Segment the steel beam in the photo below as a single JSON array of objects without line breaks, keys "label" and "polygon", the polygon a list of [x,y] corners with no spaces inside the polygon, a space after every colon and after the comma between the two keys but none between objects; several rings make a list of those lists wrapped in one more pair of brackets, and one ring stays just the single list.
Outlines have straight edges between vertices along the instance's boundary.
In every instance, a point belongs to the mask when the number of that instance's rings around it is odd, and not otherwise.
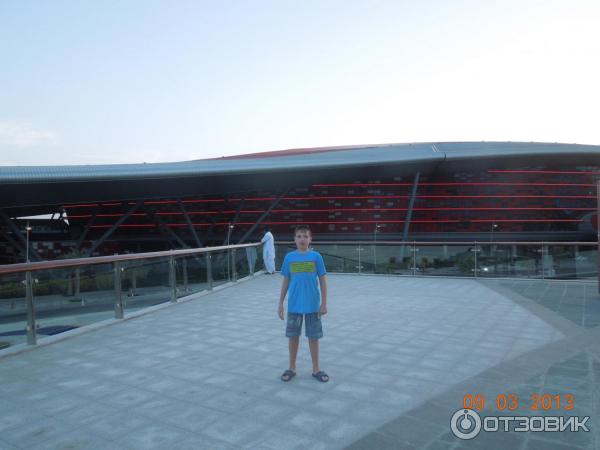
[{"label": "steel beam", "polygon": [[172,230],[155,214],[155,210],[151,209],[146,211],[146,215],[163,231],[169,236],[177,242],[183,248],[190,248],[190,246],[186,243]]},{"label": "steel beam", "polygon": [[102,235],[100,239],[94,243],[88,252],[86,256],[90,256],[101,244],[105,242],[107,238],[111,236],[116,229],[126,220],[143,204],[143,200],[138,200],[134,206],[122,217],[107,231]]},{"label": "steel beam", "polygon": [[25,247],[21,245],[16,241],[7,233],[3,230],[0,230],[0,234],[6,239],[8,243],[14,247],[19,253],[25,256],[26,252]]},{"label": "steel beam", "polygon": [[[412,219],[412,214],[418,186],[420,176],[420,172],[417,172],[414,178],[413,183],[410,200],[405,219],[402,237],[402,240],[404,243],[407,239],[410,226],[410,223]],[[403,244],[400,249],[400,262],[402,262],[404,257],[405,251],[405,247]]]},{"label": "steel beam", "polygon": [[257,221],[242,237],[238,242],[238,244],[242,244],[255,230],[277,205],[286,194],[288,190],[286,189],[280,196],[276,198],[265,212],[261,216]]},{"label": "steel beam", "polygon": [[[209,215],[208,218],[211,223],[211,225],[207,231],[205,235],[205,242],[209,243],[208,242],[213,232],[215,224],[215,221],[213,217]],[[226,196],[223,203],[220,207],[218,212],[221,214],[229,202],[229,198],[230,197]]]},{"label": "steel beam", "polygon": [[81,245],[85,239],[92,225],[95,223],[99,209],[97,207],[91,218],[86,225],[83,231],[77,241],[75,246],[75,250],[79,250]]},{"label": "steel beam", "polygon": [[189,216],[185,207],[181,201],[179,199],[178,204],[180,209],[183,214],[186,221],[194,239],[195,240],[198,247],[204,247]]},{"label": "steel beam", "polygon": [[[237,207],[235,215],[233,219],[230,223],[231,225],[235,225],[238,219],[241,210],[245,201],[245,195],[241,200]],[[224,239],[222,245],[227,245],[228,243],[228,235],[230,238],[230,231],[228,228],[228,232],[227,235]]]}]

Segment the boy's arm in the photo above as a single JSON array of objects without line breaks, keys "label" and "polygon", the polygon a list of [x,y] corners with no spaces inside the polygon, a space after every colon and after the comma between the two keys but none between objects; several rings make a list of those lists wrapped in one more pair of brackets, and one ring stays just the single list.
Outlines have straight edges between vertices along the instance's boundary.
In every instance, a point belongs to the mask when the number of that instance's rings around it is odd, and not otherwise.
[{"label": "boy's arm", "polygon": [[327,286],[326,275],[324,275],[319,277],[319,282],[321,294],[321,303],[320,312],[319,310],[320,315],[324,315],[327,314]]},{"label": "boy's arm", "polygon": [[283,320],[284,310],[283,305],[285,298],[287,294],[289,283],[289,277],[284,277],[283,280],[281,289],[279,302],[278,309],[278,314],[280,319]]}]

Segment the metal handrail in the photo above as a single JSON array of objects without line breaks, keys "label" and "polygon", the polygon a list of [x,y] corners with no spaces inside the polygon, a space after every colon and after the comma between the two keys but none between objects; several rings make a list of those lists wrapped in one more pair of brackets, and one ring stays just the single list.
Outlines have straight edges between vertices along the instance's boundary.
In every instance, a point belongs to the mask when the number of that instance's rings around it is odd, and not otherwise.
[{"label": "metal handrail", "polygon": [[[556,241],[448,241],[397,241],[374,241],[366,240],[344,241],[328,241],[312,240],[311,245],[355,245],[359,244],[370,245],[377,245],[381,244],[386,245],[477,245],[551,245],[582,245],[597,246],[599,242],[589,241],[585,242],[563,241],[558,242]],[[276,241],[276,244],[294,244],[294,241]]]},{"label": "metal handrail", "polygon": [[[75,267],[78,276],[78,269],[83,266],[112,263],[113,267],[115,301],[114,305],[115,319],[124,319],[124,305],[122,293],[122,272],[124,268],[120,263],[127,261],[166,258],[169,264],[169,274],[170,302],[177,303],[176,258],[193,255],[204,254],[206,258],[207,290],[213,290],[212,265],[212,252],[227,251],[228,280],[235,282],[239,278],[234,264],[232,277],[229,272],[229,265],[233,256],[235,262],[236,249],[243,248],[259,247],[261,243],[244,244],[153,252],[82,258],[76,258],[65,260],[13,264],[0,266],[0,274],[25,273],[27,324],[26,329],[28,345],[37,345],[36,319],[33,284],[38,281],[32,277],[32,273],[40,270]],[[184,281],[187,276],[187,269],[184,265]]]},{"label": "metal handrail", "polygon": [[191,255],[209,253],[226,250],[233,250],[238,248],[257,247],[261,245],[260,243],[250,243],[246,244],[188,249],[128,254],[92,257],[61,260],[41,261],[37,262],[10,264],[8,265],[0,265],[0,274],[5,274],[16,273],[49,269],[63,268],[119,262],[126,261],[167,257],[174,257]]}]

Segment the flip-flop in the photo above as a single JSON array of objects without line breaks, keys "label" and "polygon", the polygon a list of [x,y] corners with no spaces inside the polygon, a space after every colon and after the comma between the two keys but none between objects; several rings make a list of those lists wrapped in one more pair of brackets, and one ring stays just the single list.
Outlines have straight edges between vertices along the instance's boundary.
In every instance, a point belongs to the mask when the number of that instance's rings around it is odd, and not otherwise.
[{"label": "flip-flop", "polygon": [[321,382],[327,382],[329,381],[329,377],[324,371],[320,371],[316,373],[311,374],[313,375],[312,376]]},{"label": "flip-flop", "polygon": [[285,382],[289,382],[295,375],[296,377],[296,372],[293,371],[288,369],[281,375],[281,380]]}]

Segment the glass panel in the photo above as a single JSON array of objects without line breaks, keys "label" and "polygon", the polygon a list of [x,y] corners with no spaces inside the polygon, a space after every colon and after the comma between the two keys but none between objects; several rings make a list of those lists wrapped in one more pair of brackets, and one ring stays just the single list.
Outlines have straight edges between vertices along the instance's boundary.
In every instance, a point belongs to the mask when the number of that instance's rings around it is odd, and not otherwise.
[{"label": "glass panel", "polygon": [[475,253],[478,249],[473,245],[417,245],[415,251],[416,262],[415,263],[415,275],[451,276],[474,276],[475,272]]},{"label": "glass panel", "polygon": [[206,259],[205,254],[198,254],[198,255],[181,258],[176,259],[177,294],[178,298],[202,291],[207,289],[207,282]]},{"label": "glass panel", "polygon": [[575,254],[577,251],[577,246],[557,245],[547,245],[544,249],[544,274],[545,278],[567,278],[577,278],[577,271]]},{"label": "glass panel", "polygon": [[229,281],[231,272],[231,265],[230,258],[228,258],[228,251],[222,251],[218,252],[211,252],[212,271],[213,281],[213,286],[217,286],[225,283]]},{"label": "glass panel", "polygon": [[544,259],[544,273],[546,278],[569,279],[597,279],[597,245],[555,245],[549,244],[545,246]]},{"label": "glass panel", "polygon": [[112,264],[85,266],[75,268],[51,269],[33,272],[34,283],[33,288],[37,334],[38,339],[107,319],[114,318],[114,276]]},{"label": "glass panel", "polygon": [[496,244],[481,244],[478,256],[478,276],[483,277],[517,277],[519,273],[525,273],[529,276],[534,275],[527,268],[530,264],[526,257],[522,257],[527,253],[519,253],[517,246]]},{"label": "glass panel", "polygon": [[582,279],[598,280],[598,246],[595,244],[590,246],[579,245],[574,255],[577,278]]},{"label": "glass panel", "polygon": [[[288,253],[296,249],[296,247],[294,243],[289,244],[278,244],[275,246],[276,252],[275,265],[276,263],[276,270],[281,270],[281,266],[286,255]],[[260,267],[262,271],[264,269],[264,265],[262,257],[262,246],[259,246],[257,249],[259,256],[259,258],[261,265]]]},{"label": "glass panel", "polygon": [[[265,269],[264,265],[263,254],[263,245],[256,247],[257,255],[256,253],[255,272],[257,272]],[[280,250],[281,246],[279,245],[275,245],[276,259],[275,258],[276,265],[276,269],[281,266],[280,265],[279,260],[281,252]]]},{"label": "glass panel", "polygon": [[377,259],[377,250],[375,245],[362,243],[355,249],[357,256],[360,252],[360,269],[361,273],[375,273],[375,263]]},{"label": "glass panel", "polygon": [[233,251],[233,259],[235,266],[237,277],[238,280],[246,277],[250,275],[251,270],[251,266],[254,266],[256,259],[256,251],[255,247],[249,247],[237,249]]},{"label": "glass panel", "polygon": [[25,279],[25,273],[18,273],[16,274],[4,274],[0,275],[0,349],[27,342],[26,328],[27,324]]},{"label": "glass panel", "polygon": [[250,247],[252,248],[247,248],[243,251],[246,253],[246,257],[248,261],[249,267],[249,273],[255,273],[259,270],[260,264],[259,255],[259,251],[260,247]]},{"label": "glass panel", "polygon": [[374,258],[373,260],[375,273],[383,274],[412,275],[413,271],[413,251],[412,246],[406,245],[376,245],[374,249]]},{"label": "glass panel", "polygon": [[313,248],[323,256],[324,263],[326,268],[329,273],[358,273],[358,245],[356,244],[346,245],[348,244],[332,245],[333,244],[324,245],[316,243]]},{"label": "glass panel", "polygon": [[511,245],[489,244],[481,244],[477,262],[478,270],[477,275],[483,277],[504,277],[527,278],[542,278],[542,245]]},{"label": "glass panel", "polygon": [[[170,301],[171,297],[171,292],[169,284],[169,261],[167,257],[166,259],[140,260],[122,263],[121,284],[122,300],[125,311],[134,311],[147,307]],[[113,284],[113,303],[115,294]]]}]

